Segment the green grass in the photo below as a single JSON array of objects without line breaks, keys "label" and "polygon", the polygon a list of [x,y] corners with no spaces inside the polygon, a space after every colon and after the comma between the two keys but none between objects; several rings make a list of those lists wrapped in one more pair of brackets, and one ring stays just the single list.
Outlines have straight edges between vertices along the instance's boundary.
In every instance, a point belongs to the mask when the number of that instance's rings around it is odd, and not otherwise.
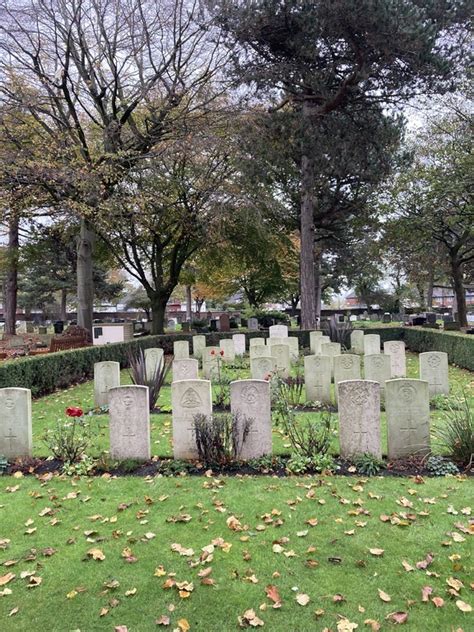
[{"label": "green grass", "polygon": [[[0,563],[14,561],[15,565],[1,567],[0,576],[12,572],[16,577],[0,590],[11,589],[11,593],[0,597],[0,629],[17,632],[46,631],[50,632],[114,630],[115,626],[127,626],[129,632],[145,632],[158,629],[154,621],[163,614],[171,618],[170,631],[177,628],[179,619],[187,619],[192,631],[215,632],[239,629],[237,617],[252,607],[271,632],[322,630],[328,628],[335,631],[341,616],[365,629],[364,620],[377,620],[385,630],[394,628],[385,618],[395,610],[409,613],[405,629],[413,631],[469,629],[470,615],[458,610],[456,599],[474,605],[468,582],[473,565],[467,536],[460,529],[468,524],[467,506],[472,500],[472,481],[455,478],[420,481],[405,479],[363,479],[302,477],[285,479],[262,478],[103,478],[74,480],[1,477],[0,482],[0,538],[11,541],[0,553]],[[167,577],[195,584],[189,597],[181,599],[176,588],[163,589]],[[217,547],[209,564],[198,561],[203,549],[218,538],[230,545],[229,550]],[[432,595],[445,599],[441,608],[420,600],[423,586],[433,587]],[[403,560],[413,567],[430,552],[435,558],[427,570],[404,571]],[[280,609],[273,609],[264,589],[275,584],[283,601]],[[449,577],[463,582],[458,598],[448,594]],[[198,572],[210,566],[214,585],[201,585]],[[195,551],[189,558],[171,550],[173,542]],[[243,531],[231,531],[226,522],[230,516],[237,516]],[[311,597],[308,606],[299,606],[294,599],[299,592]],[[88,559],[90,549],[99,549],[105,557],[102,562]],[[27,571],[42,579],[40,585],[28,588]],[[401,525],[380,521],[383,515],[400,517]],[[167,522],[184,513],[192,517],[190,522]],[[388,604],[380,599],[379,588],[392,598]],[[160,577],[153,575],[161,564],[167,573]],[[379,558],[368,551],[372,548],[385,550]],[[265,523],[265,513],[282,523]],[[277,540],[284,549],[279,554],[272,550]],[[305,521],[317,517],[318,525],[311,528]],[[342,595],[344,601],[334,602],[333,595]],[[54,549],[54,555],[44,556],[45,549]],[[136,591],[133,596],[125,596],[126,591]],[[315,610],[325,611],[317,619]]]},{"label": "green grass", "polygon": [[[48,452],[43,440],[46,430],[53,427],[57,421],[65,419],[64,412],[67,406],[78,406],[86,410],[93,408],[93,382],[88,382],[36,400],[33,404],[33,437],[34,455],[45,456]],[[151,415],[151,446],[153,456],[172,457],[171,414]],[[94,415],[89,419],[93,429],[94,442],[89,454],[96,456],[109,448],[108,415]],[[473,381],[471,372],[450,365],[449,376],[452,393],[459,394],[464,390],[472,392]],[[289,443],[278,428],[273,429],[273,450],[276,455],[288,454],[290,450]],[[418,377],[418,359],[416,354],[407,353],[407,377]],[[171,403],[171,389],[169,383],[164,388],[160,396],[159,405],[169,410]],[[381,434],[383,450],[386,454],[386,424],[385,413],[381,415]],[[443,412],[435,409],[432,413],[433,426],[443,422]],[[234,379],[249,377],[249,370],[241,369],[232,372]],[[317,413],[302,413],[297,416],[301,419],[314,419],[318,417]],[[129,371],[122,371],[122,384],[130,384]],[[332,453],[338,454],[338,443],[337,436],[333,436]],[[337,413],[333,417],[337,421]]]}]

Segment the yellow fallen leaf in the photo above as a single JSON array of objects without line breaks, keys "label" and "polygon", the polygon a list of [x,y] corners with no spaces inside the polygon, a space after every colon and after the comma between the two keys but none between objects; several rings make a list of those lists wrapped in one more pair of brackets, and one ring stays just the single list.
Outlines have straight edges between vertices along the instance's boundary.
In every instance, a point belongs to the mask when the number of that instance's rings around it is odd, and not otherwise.
[{"label": "yellow fallen leaf", "polygon": [[88,556],[95,560],[102,561],[105,559],[105,555],[102,551],[102,550],[95,548],[91,548],[87,553]]},{"label": "yellow fallen leaf", "polygon": [[457,600],[456,603],[456,607],[457,605],[458,609],[465,613],[472,612],[472,606],[461,600]]},{"label": "yellow fallen leaf", "polygon": [[369,549],[369,551],[373,556],[383,556],[384,552],[384,549],[376,548],[373,548]]},{"label": "yellow fallen leaf", "polygon": [[298,604],[302,606],[306,606],[309,603],[310,599],[309,595],[302,593],[300,593],[296,595],[296,600]]},{"label": "yellow fallen leaf", "polygon": [[383,591],[379,589],[378,588],[378,593],[381,600],[385,602],[389,602],[391,601],[391,597],[386,593]]},{"label": "yellow fallen leaf", "polygon": [[187,620],[183,618],[178,621],[178,626],[181,631],[182,632],[188,632],[190,629],[190,625]]},{"label": "yellow fallen leaf", "polygon": [[1,586],[5,585],[11,581],[15,578],[15,574],[11,573],[7,573],[6,575],[0,576],[0,586]]}]

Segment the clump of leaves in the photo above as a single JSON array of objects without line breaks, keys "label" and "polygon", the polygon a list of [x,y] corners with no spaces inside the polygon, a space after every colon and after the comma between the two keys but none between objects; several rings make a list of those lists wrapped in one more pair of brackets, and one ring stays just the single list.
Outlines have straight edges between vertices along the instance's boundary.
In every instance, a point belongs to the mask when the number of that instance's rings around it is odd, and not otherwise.
[{"label": "clump of leaves", "polygon": [[158,471],[164,476],[175,476],[175,475],[188,472],[192,466],[189,462],[177,459],[172,459],[170,460],[166,460],[160,461]]},{"label": "clump of leaves", "polygon": [[289,474],[302,474],[308,471],[325,472],[332,472],[337,469],[335,462],[332,456],[328,454],[317,454],[312,457],[304,456],[301,454],[296,453],[291,455],[286,464],[286,469]]},{"label": "clump of leaves", "polygon": [[214,414],[210,417],[200,414],[194,417],[194,429],[196,445],[199,458],[206,466],[221,465],[237,460],[248,437],[253,421],[254,420],[237,414]]},{"label": "clump of leaves", "polygon": [[436,476],[455,475],[459,473],[459,470],[455,463],[450,460],[443,457],[439,455],[434,455],[429,457],[426,463],[426,467],[430,472]]},{"label": "clump of leaves", "polygon": [[354,464],[356,468],[358,473],[367,476],[373,476],[378,474],[380,470],[386,467],[385,463],[372,454],[368,453],[357,455],[354,459]]},{"label": "clump of leaves", "polygon": [[336,342],[341,344],[341,346],[347,350],[351,348],[350,340],[350,336],[352,332],[353,328],[351,323],[346,321],[340,323],[333,320],[329,320],[323,324],[322,328],[324,332],[324,334],[330,337],[331,342]]},{"label": "clump of leaves", "polygon": [[296,371],[296,376],[292,376],[285,378],[277,378],[277,387],[280,391],[277,396],[284,398],[290,405],[295,407],[300,404],[304,387],[304,377],[300,366],[297,366]]},{"label": "clump of leaves", "polygon": [[153,375],[147,375],[145,356],[143,349],[139,349],[135,352],[129,353],[128,360],[130,367],[130,376],[133,384],[145,386],[149,387],[149,406],[150,412],[155,410],[161,390],[164,385],[173,360],[173,356],[167,357],[163,357],[163,359],[156,367]]},{"label": "clump of leaves", "polygon": [[444,414],[444,421],[434,430],[434,435],[439,445],[447,451],[454,461],[459,462],[467,468],[471,466],[474,456],[474,412],[471,408],[469,398],[464,391],[462,396],[456,398],[455,406],[450,405]]},{"label": "clump of leaves", "polygon": [[260,472],[265,473],[278,470],[283,466],[283,462],[281,458],[277,456],[269,455],[265,455],[258,458],[250,459],[247,461],[247,465],[253,469]]},{"label": "clump of leaves", "polygon": [[65,475],[69,476],[88,476],[95,469],[96,463],[94,458],[85,454],[83,454],[80,460],[76,462],[68,462],[64,463],[62,470]]},{"label": "clump of leaves", "polygon": [[48,430],[44,437],[44,442],[52,454],[58,459],[70,464],[77,462],[86,454],[87,450],[91,444],[92,436],[89,424],[85,421],[84,417],[71,417],[65,422],[59,421],[53,429]]},{"label": "clump of leaves", "polygon": [[448,396],[444,394],[438,394],[431,397],[430,404],[433,409],[448,411],[452,409],[460,410],[460,402],[458,397]]},{"label": "clump of leaves", "polygon": [[232,379],[224,362],[222,356],[224,352],[222,351],[216,355],[216,366],[211,374],[211,378],[213,387],[214,405],[219,408],[230,408],[230,386]]}]

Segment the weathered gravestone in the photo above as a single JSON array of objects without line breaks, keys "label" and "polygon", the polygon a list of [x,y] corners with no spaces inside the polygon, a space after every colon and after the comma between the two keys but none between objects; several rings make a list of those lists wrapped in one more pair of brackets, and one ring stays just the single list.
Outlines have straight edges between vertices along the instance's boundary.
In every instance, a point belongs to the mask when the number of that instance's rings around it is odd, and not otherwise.
[{"label": "weathered gravestone", "polygon": [[229,332],[230,330],[230,319],[228,314],[222,314],[219,318],[219,331],[224,332]]},{"label": "weathered gravestone", "polygon": [[365,334],[364,337],[364,355],[370,355],[380,353],[380,335],[376,334]]},{"label": "weathered gravestone", "polygon": [[388,455],[389,459],[402,458],[411,455],[424,455],[430,452],[430,423],[429,390],[428,382],[421,380],[400,378],[385,382],[385,405],[387,418],[388,440]]},{"label": "weathered gravestone", "polygon": [[270,346],[271,354],[275,359],[277,371],[280,377],[285,378],[289,377],[290,373],[290,348],[288,344],[279,344]]},{"label": "weathered gravestone", "polygon": [[420,372],[420,379],[428,381],[429,387],[429,394],[432,396],[440,394],[449,395],[448,354],[443,352],[426,352],[419,354]]},{"label": "weathered gravestone", "polygon": [[163,357],[164,353],[162,348],[150,348],[145,350],[144,354],[145,356],[145,360],[146,374],[147,380],[151,380],[155,375],[158,369],[162,363],[164,358]]},{"label": "weathered gravestone", "polygon": [[231,337],[234,343],[235,353],[235,355],[239,356],[243,356],[245,354],[246,350],[246,339],[245,334],[235,334]]},{"label": "weathered gravestone", "polygon": [[312,354],[317,355],[322,353],[321,349],[323,344],[326,344],[331,342],[330,337],[328,336],[323,335],[316,338],[313,338],[313,345]]},{"label": "weathered gravestone", "polygon": [[309,333],[310,347],[311,354],[315,354],[320,351],[318,351],[321,343],[319,341],[319,346],[317,341],[323,336],[323,332],[320,330],[316,331],[312,331]]},{"label": "weathered gravestone", "polygon": [[187,380],[194,379],[198,379],[199,361],[195,359],[187,358],[189,359],[174,360],[172,367],[173,381]]},{"label": "weathered gravestone", "polygon": [[317,401],[327,404],[331,404],[331,359],[329,356],[317,355],[304,356],[305,392],[307,401]]},{"label": "weathered gravestone", "polygon": [[276,371],[276,364],[275,359],[270,354],[270,350],[267,351],[269,355],[265,357],[255,357],[250,359],[250,370],[252,379],[260,380],[265,379],[269,376]]},{"label": "weathered gravestone", "polygon": [[203,374],[206,379],[210,379],[215,375],[217,371],[220,354],[220,348],[215,346],[211,346],[203,348],[202,356],[202,360]]},{"label": "weathered gravestone", "polygon": [[96,407],[100,407],[108,405],[108,392],[110,388],[116,387],[120,386],[120,363],[111,361],[105,361],[94,364],[94,402]]},{"label": "weathered gravestone", "polygon": [[186,380],[171,383],[172,395],[172,417],[173,449],[174,459],[194,459],[198,457],[194,424],[195,415],[203,415],[210,419],[212,415],[212,401],[211,382],[207,380]]},{"label": "weathered gravestone", "polygon": [[267,347],[270,347],[274,345],[285,344],[289,344],[288,340],[290,339],[287,337],[279,337],[273,336],[275,337],[268,338],[266,339],[266,343]]},{"label": "weathered gravestone", "polygon": [[355,330],[351,332],[350,340],[351,342],[351,350],[355,353],[360,354],[364,354],[364,332],[361,330]]},{"label": "weathered gravestone", "polygon": [[341,355],[335,355],[333,360],[334,364],[334,373],[335,395],[336,401],[338,401],[338,383],[343,381],[352,380],[361,380],[361,367],[360,356],[353,354],[343,354]]},{"label": "weathered gravestone", "polygon": [[251,349],[256,346],[265,346],[265,340],[264,338],[256,337],[254,338],[250,338],[249,345],[249,349]]},{"label": "weathered gravestone", "polygon": [[110,454],[113,459],[134,459],[147,460],[151,457],[150,444],[149,387],[139,385],[114,387],[109,390],[109,409],[110,419],[109,423],[110,439]]},{"label": "weathered gravestone", "polygon": [[203,335],[196,335],[192,337],[193,349],[193,356],[199,360],[202,358],[202,352],[206,345],[206,337]]},{"label": "weathered gravestone", "polygon": [[351,380],[339,382],[339,431],[340,453],[343,458],[349,458],[355,455],[368,453],[380,459],[382,455],[380,433],[380,387],[378,382],[363,380]]},{"label": "weathered gravestone", "polygon": [[264,357],[271,357],[271,346],[259,345],[250,348],[250,357],[251,359],[255,358]]},{"label": "weathered gravestone", "polygon": [[173,354],[175,360],[188,359],[189,357],[189,341],[183,340],[173,342]]},{"label": "weathered gravestone", "polygon": [[299,357],[299,341],[298,337],[294,336],[290,336],[286,339],[286,343],[289,345],[290,349],[290,356],[291,362],[295,363],[298,361]]},{"label": "weathered gravestone", "polygon": [[0,454],[9,459],[13,459],[17,457],[26,457],[32,455],[32,426],[31,403],[31,392],[29,389],[9,387],[0,389]]},{"label": "weathered gravestone", "polygon": [[381,399],[385,400],[385,382],[391,378],[391,362],[389,356],[381,354],[364,355],[364,376],[366,380],[377,381],[380,386],[380,391]]},{"label": "weathered gravestone", "polygon": [[248,321],[248,329],[251,330],[258,330],[259,327],[257,318],[249,318]]},{"label": "weathered gravestone", "polygon": [[406,376],[406,366],[405,343],[402,341],[388,341],[384,343],[384,354],[390,356],[391,376],[393,378]]},{"label": "weathered gravestone", "polygon": [[222,356],[223,362],[227,363],[231,363],[235,361],[235,350],[234,341],[231,339],[221,339],[219,343],[220,350],[224,352]]},{"label": "weathered gravestone", "polygon": [[239,457],[243,459],[259,458],[264,455],[272,453],[270,386],[268,381],[251,379],[232,382],[230,386],[231,400],[231,412],[237,425],[238,445],[240,449]]},{"label": "weathered gravestone", "polygon": [[334,378],[334,357],[341,354],[341,343],[326,342],[321,345],[321,354],[329,356],[331,359],[331,377]]},{"label": "weathered gravestone", "polygon": [[269,334],[270,338],[287,338],[288,336],[288,327],[285,325],[274,325],[269,327]]}]

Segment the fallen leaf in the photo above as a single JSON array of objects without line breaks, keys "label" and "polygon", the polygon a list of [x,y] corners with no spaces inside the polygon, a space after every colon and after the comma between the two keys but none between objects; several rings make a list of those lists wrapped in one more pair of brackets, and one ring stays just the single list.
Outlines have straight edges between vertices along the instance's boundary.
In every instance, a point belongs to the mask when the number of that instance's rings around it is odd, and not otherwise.
[{"label": "fallen leaf", "polygon": [[376,548],[373,548],[369,549],[369,551],[373,556],[383,556],[384,552],[384,549]]},{"label": "fallen leaf", "polygon": [[408,619],[408,613],[400,611],[396,611],[398,612],[389,613],[391,614],[387,615],[386,619],[396,624],[405,624]]},{"label": "fallen leaf", "polygon": [[367,619],[364,621],[364,625],[369,626],[373,632],[377,632],[381,629],[381,625],[377,620],[371,619]]},{"label": "fallen leaf", "polygon": [[389,602],[391,601],[391,597],[385,592],[379,589],[378,588],[378,593],[381,600],[385,602]]},{"label": "fallen leaf", "polygon": [[240,627],[247,627],[249,626],[254,627],[263,626],[265,622],[258,617],[253,609],[248,609],[250,610],[245,611],[242,617],[238,617]]},{"label": "fallen leaf", "polygon": [[6,575],[0,576],[0,586],[1,586],[5,585],[11,581],[15,578],[15,574],[11,573],[7,573]]},{"label": "fallen leaf", "polygon": [[358,624],[350,621],[346,618],[342,618],[344,619],[339,620],[337,624],[337,631],[340,632],[351,632],[356,629],[358,628]]},{"label": "fallen leaf", "polygon": [[444,606],[444,600],[440,597],[433,597],[432,600],[433,604],[434,602],[435,607],[439,608]]},{"label": "fallen leaf", "polygon": [[306,606],[309,603],[310,599],[309,595],[302,593],[300,593],[296,595],[296,600],[298,604],[302,606]]},{"label": "fallen leaf", "polygon": [[432,553],[428,553],[425,558],[425,559],[416,563],[416,568],[422,570],[426,569],[432,562],[434,558],[433,554]]},{"label": "fallen leaf", "polygon": [[422,589],[422,602],[429,602],[430,599],[429,598],[433,591],[433,588],[429,586],[424,586]]},{"label": "fallen leaf", "polygon": [[404,567],[405,571],[410,572],[415,570],[415,568],[409,564],[409,563],[404,560],[402,562],[402,566]]},{"label": "fallen leaf", "polygon": [[265,589],[265,590],[267,597],[277,605],[281,604],[281,598],[279,594],[278,589],[275,585],[268,585]]},{"label": "fallen leaf", "polygon": [[450,587],[455,589],[456,591],[460,591],[464,586],[464,584],[459,580],[455,578],[451,577],[446,580],[446,582]]},{"label": "fallen leaf", "polygon": [[91,549],[87,552],[88,556],[93,559],[98,561],[102,561],[106,558],[105,557],[104,553],[99,549],[95,548]]},{"label": "fallen leaf", "polygon": [[170,619],[169,617],[165,615],[161,615],[158,619],[155,620],[155,624],[158,625],[166,626],[170,625]]},{"label": "fallen leaf", "polygon": [[128,632],[128,627],[124,625],[119,625],[114,627],[114,632]]},{"label": "fallen leaf", "polygon": [[456,603],[457,608],[463,612],[467,613],[472,611],[472,606],[461,600],[457,600]]},{"label": "fallen leaf", "polygon": [[15,615],[19,612],[19,607],[14,607],[8,614],[9,617],[11,617]]}]

